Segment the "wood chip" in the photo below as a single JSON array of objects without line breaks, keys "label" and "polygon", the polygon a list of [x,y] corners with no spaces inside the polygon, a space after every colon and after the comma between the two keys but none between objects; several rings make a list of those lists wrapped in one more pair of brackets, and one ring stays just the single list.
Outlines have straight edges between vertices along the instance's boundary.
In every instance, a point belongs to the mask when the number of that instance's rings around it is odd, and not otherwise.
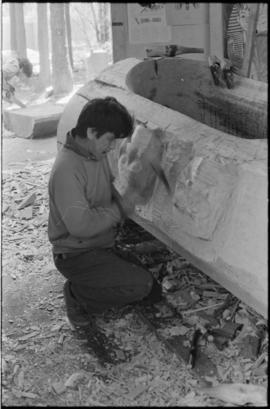
[{"label": "wood chip", "polygon": [[25,371],[21,370],[18,375],[17,382],[17,386],[18,384],[19,389],[23,389],[24,385],[24,372]]},{"label": "wood chip", "polygon": [[61,334],[57,342],[58,344],[62,345],[65,337],[65,334]]},{"label": "wood chip", "polygon": [[33,331],[40,331],[40,327],[35,325],[33,327],[32,325],[29,329]]},{"label": "wood chip", "polygon": [[133,401],[134,400],[147,390],[149,387],[149,385],[139,385],[133,389],[127,394],[126,395],[127,398]]},{"label": "wood chip", "polygon": [[238,405],[244,405],[250,403],[256,405],[263,405],[267,406],[267,389],[260,385],[235,383],[233,384],[223,384],[216,386],[208,388],[201,388],[200,391],[210,396],[221,400],[225,402],[232,403]]},{"label": "wood chip", "polygon": [[14,351],[17,352],[21,351],[25,349],[25,345],[19,345],[15,347],[14,346]]},{"label": "wood chip", "polygon": [[18,341],[25,341],[29,339],[38,335],[40,333],[38,332],[35,332],[28,334],[22,337],[18,338]]},{"label": "wood chip", "polygon": [[50,330],[53,332],[56,331],[58,331],[63,327],[64,323],[62,323],[58,324],[60,323],[53,325]]},{"label": "wood chip", "polygon": [[30,392],[21,392],[21,397],[29,398],[30,399],[34,399],[38,398],[38,395],[35,394]]},{"label": "wood chip", "polygon": [[24,209],[26,207],[30,205],[33,205],[36,199],[36,195],[37,194],[33,193],[32,194],[27,197],[27,198],[23,200],[21,204],[18,206],[18,210]]},{"label": "wood chip", "polygon": [[[25,208],[21,211],[20,212],[20,216],[22,219],[26,219],[28,220],[32,218],[33,216],[33,210],[32,206],[29,206]],[[25,227],[27,226],[23,226],[23,230]]]},{"label": "wood chip", "polygon": [[65,383],[65,386],[71,388],[76,388],[79,382],[84,378],[85,378],[85,374],[81,372],[77,372],[73,374],[72,374]]},{"label": "wood chip", "polygon": [[9,209],[10,205],[8,204],[4,204],[2,211],[2,215],[3,214]]},{"label": "wood chip", "polygon": [[15,376],[17,373],[19,369],[20,368],[18,364],[16,364],[13,369],[13,375]]},{"label": "wood chip", "polygon": [[196,312],[205,310],[213,308],[215,308],[224,304],[225,303],[216,303],[218,304],[213,304],[205,307],[201,307],[196,309],[184,311],[182,313],[186,315],[191,314]]},{"label": "wood chip", "polygon": [[166,328],[166,331],[163,331],[170,336],[177,336],[182,335],[182,336],[186,335],[190,328],[184,326],[184,325],[180,325],[178,326],[170,327]]},{"label": "wood chip", "polygon": [[56,393],[60,395],[61,394],[66,390],[66,387],[64,383],[60,381],[61,382],[56,382],[51,385],[53,389]]},{"label": "wood chip", "polygon": [[7,372],[8,366],[7,361],[2,357],[1,361],[2,363],[2,374],[5,375],[6,370]]},{"label": "wood chip", "polygon": [[11,391],[14,395],[14,396],[20,399],[22,396],[22,392],[14,388],[13,387]]}]

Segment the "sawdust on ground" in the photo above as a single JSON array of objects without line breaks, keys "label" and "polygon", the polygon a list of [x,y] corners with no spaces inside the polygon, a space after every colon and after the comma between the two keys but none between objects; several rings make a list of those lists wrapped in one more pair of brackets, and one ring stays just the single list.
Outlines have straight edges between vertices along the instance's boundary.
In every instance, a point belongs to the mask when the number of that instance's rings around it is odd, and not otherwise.
[{"label": "sawdust on ground", "polygon": [[[116,365],[107,364],[102,366],[95,355],[85,348],[85,340],[78,339],[66,321],[62,290],[64,279],[56,270],[52,260],[51,249],[47,236],[48,199],[47,186],[52,160],[40,162],[28,162],[23,168],[14,164],[3,172],[2,193],[3,197],[2,216],[2,284],[3,288],[2,317],[2,404],[8,406],[216,406],[231,404],[230,397],[223,390],[223,396],[215,389],[211,389],[212,393],[203,393],[197,376],[186,364],[169,351],[165,347],[132,309],[115,312],[109,317],[105,315],[98,318],[98,322],[107,335],[113,334],[121,349],[130,354],[130,359]],[[212,341],[206,344],[205,349],[219,370],[217,374],[204,379],[214,387],[223,383],[252,385],[266,387],[267,375],[267,336],[265,332],[260,356],[244,355],[235,342],[230,342],[224,350],[218,350]],[[210,280],[179,256],[175,255],[169,260],[159,260],[151,267],[154,274],[165,268],[164,289],[170,291],[181,280],[198,280],[190,295],[195,303],[188,310],[203,308],[196,293],[201,284],[217,289],[217,284]],[[238,320],[244,324],[244,337],[249,333],[252,337],[257,326],[265,326],[267,322],[239,302]],[[211,300],[204,301],[204,306],[222,302],[222,291],[216,290],[216,298],[213,291]],[[190,326],[204,326],[204,321],[193,314],[186,314],[190,319]],[[169,328],[168,336],[180,334],[177,328]],[[188,301],[178,296],[179,309]],[[181,328],[182,334],[188,332]]]}]

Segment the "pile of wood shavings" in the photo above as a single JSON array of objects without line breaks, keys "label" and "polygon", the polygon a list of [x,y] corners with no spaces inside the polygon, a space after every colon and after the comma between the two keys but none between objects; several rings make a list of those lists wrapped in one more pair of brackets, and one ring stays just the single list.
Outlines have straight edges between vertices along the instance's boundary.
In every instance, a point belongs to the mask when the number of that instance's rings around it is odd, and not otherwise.
[{"label": "pile of wood shavings", "polygon": [[[113,335],[121,350],[130,351],[131,358],[122,364],[101,366],[95,356],[84,349],[84,342],[77,339],[66,322],[62,291],[63,279],[52,264],[51,248],[47,236],[48,201],[47,186],[52,161],[29,164],[22,169],[15,169],[3,173],[3,238],[2,242],[3,292],[3,310],[4,326],[2,367],[3,371],[3,403],[7,405],[22,405],[111,406],[215,406],[224,404],[217,395],[211,396],[199,392],[201,387],[197,378],[187,365],[166,349],[145,324],[140,321],[135,311],[116,312],[109,321],[105,315],[97,320],[107,335]],[[138,255],[144,263],[157,277],[162,271],[164,287],[170,300],[180,311],[187,310],[186,320],[191,326],[204,325],[203,317],[191,311],[222,302],[228,293],[181,257],[164,248],[164,259],[152,253]],[[237,345],[231,343],[223,350],[218,350],[212,342],[205,344],[205,350],[217,366],[218,376],[208,379],[214,385],[224,382],[232,383],[249,381],[255,384],[265,385],[267,358],[265,351],[256,360],[240,353]],[[241,302],[235,317],[244,324],[243,337],[264,321]],[[136,230],[131,222],[122,232],[122,245],[126,247],[128,242],[137,243]],[[18,209],[27,198],[32,200],[31,211],[23,212],[24,208]],[[268,348],[268,339],[264,338],[264,351]],[[153,239],[145,231],[144,240]],[[168,336],[173,335],[168,325],[169,331]],[[211,317],[211,308],[207,312]],[[221,319],[226,320],[226,315]]]}]

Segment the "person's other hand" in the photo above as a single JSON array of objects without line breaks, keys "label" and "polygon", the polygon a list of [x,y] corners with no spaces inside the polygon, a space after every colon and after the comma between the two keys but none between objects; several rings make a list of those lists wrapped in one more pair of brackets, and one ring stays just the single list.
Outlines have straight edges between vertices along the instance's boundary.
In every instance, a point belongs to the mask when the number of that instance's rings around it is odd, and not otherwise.
[{"label": "person's other hand", "polygon": [[132,215],[133,214],[135,209],[135,204],[133,200],[132,202],[129,198],[125,197],[121,197],[120,202],[121,205],[125,215],[128,217]]},{"label": "person's other hand", "polygon": [[124,218],[130,216],[134,211],[135,207],[135,203],[126,196],[122,197],[114,187],[113,192],[113,197],[119,208],[121,213]]}]

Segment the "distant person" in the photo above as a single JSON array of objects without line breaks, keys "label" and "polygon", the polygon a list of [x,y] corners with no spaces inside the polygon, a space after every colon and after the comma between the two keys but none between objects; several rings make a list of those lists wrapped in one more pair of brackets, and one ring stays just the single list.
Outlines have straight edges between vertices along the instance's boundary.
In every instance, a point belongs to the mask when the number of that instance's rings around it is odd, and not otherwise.
[{"label": "distant person", "polygon": [[2,65],[2,95],[4,100],[10,103],[16,104],[22,108],[27,106],[19,100],[15,95],[15,87],[9,82],[16,76],[21,80],[31,77],[33,72],[33,67],[31,62],[26,58],[20,58],[15,54],[11,54],[13,55],[3,56]]},{"label": "distant person", "polygon": [[228,58],[230,59],[234,66],[241,70],[242,67],[245,53],[246,45],[246,40],[248,23],[249,11],[248,5],[244,3],[233,3],[233,5],[228,22],[226,35],[227,39],[227,50]]}]

